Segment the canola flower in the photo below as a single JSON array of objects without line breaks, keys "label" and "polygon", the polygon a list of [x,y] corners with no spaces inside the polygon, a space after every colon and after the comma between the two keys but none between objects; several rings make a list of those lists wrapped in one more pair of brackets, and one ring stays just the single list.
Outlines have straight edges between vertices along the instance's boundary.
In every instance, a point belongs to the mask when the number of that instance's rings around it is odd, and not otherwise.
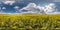
[{"label": "canola flower", "polygon": [[3,30],[1,29],[8,30],[13,30],[11,29],[18,30],[38,30],[42,29],[49,30],[56,29],[60,29],[60,14],[53,14],[49,15],[45,14],[0,14],[0,29]]}]

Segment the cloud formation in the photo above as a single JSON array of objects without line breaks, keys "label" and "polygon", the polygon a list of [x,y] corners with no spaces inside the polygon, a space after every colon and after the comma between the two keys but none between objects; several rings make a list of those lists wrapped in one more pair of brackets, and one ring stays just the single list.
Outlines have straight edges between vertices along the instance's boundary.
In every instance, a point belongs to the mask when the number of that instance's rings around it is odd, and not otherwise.
[{"label": "cloud formation", "polygon": [[46,14],[51,13],[56,10],[53,8],[55,8],[55,4],[53,3],[49,3],[51,4],[47,5],[44,7],[39,6],[34,3],[29,3],[27,6],[19,10],[26,10],[30,12],[30,13],[34,12],[32,13],[39,13]]},{"label": "cloud formation", "polygon": [[[44,14],[48,14],[55,13],[55,7],[56,7],[54,3],[51,3],[43,7],[34,3],[29,3],[29,4],[21,9],[20,8],[19,6],[12,7],[17,11],[15,12],[26,13],[33,13]],[[4,3],[12,5],[13,3],[12,4],[13,1],[7,1],[9,2],[4,2]],[[0,9],[2,10],[7,8],[3,7],[1,8]],[[16,2],[14,2],[14,3],[15,3]],[[3,13],[3,12],[2,11],[2,13]]]},{"label": "cloud formation", "polygon": [[12,5],[16,2],[14,1],[3,1],[3,3],[9,5],[7,4]]},{"label": "cloud formation", "polygon": [[45,9],[46,13],[50,13],[54,11],[55,11],[55,7],[56,7],[54,3],[50,3],[49,5],[46,5],[44,11]]},{"label": "cloud formation", "polygon": [[30,13],[44,13],[43,8],[43,7],[38,6],[34,3],[29,3],[27,6],[19,10],[27,10],[29,14]]},{"label": "cloud formation", "polygon": [[15,6],[14,9],[19,10],[21,8],[19,6]]},{"label": "cloud formation", "polygon": [[[51,1],[51,2],[60,2],[60,0],[45,0],[43,1],[43,0],[38,0],[38,1],[36,0],[35,2],[34,0],[0,0],[0,2],[3,2],[6,5],[10,6],[10,5],[13,5],[14,6],[13,4],[19,2],[20,3],[19,5],[23,2],[25,3],[23,5],[27,3],[28,5],[24,7],[22,5],[21,7],[23,7],[21,10],[20,7],[18,5],[14,7],[10,8],[13,9],[14,8],[14,10],[17,10],[16,12],[20,11],[19,12],[22,12],[22,13],[42,13],[42,14],[59,13],[59,12],[55,12],[55,8],[56,7],[54,3],[51,3],[43,7],[41,6],[36,4],[41,4],[37,2],[43,2],[43,3],[41,3],[42,4],[46,1],[46,2],[50,2]],[[0,9],[6,9],[5,7],[3,7],[2,8],[0,7]],[[31,2],[33,2],[32,4]],[[7,9],[9,9],[7,8]],[[28,4],[29,3],[29,4]]]},{"label": "cloud formation", "polygon": [[6,9],[6,7],[2,7],[2,9]]}]

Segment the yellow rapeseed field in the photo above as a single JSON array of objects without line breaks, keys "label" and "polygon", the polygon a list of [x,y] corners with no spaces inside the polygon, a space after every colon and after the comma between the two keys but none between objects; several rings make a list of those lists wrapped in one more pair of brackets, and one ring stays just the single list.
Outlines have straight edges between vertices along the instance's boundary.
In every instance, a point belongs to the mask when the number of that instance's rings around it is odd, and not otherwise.
[{"label": "yellow rapeseed field", "polygon": [[49,14],[51,15],[43,14],[0,14],[0,30],[55,30],[60,29],[60,14]]}]

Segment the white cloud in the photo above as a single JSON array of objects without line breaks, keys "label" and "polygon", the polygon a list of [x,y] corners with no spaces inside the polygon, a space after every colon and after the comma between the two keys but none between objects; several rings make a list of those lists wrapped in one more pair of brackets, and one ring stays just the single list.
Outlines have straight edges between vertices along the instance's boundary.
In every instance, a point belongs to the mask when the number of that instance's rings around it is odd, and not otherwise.
[{"label": "white cloud", "polygon": [[55,4],[54,3],[50,3],[50,4],[44,7],[39,6],[34,3],[30,3],[25,7],[20,10],[28,10],[29,12],[29,10],[33,11],[29,13],[33,13],[32,12],[38,13],[47,13],[45,14],[51,13],[56,10],[53,9],[55,8]]},{"label": "white cloud", "polygon": [[18,6],[14,6],[16,7],[12,7],[16,10],[16,12],[20,11],[20,7]]},{"label": "white cloud", "polygon": [[31,12],[36,13],[48,14],[54,13],[55,9],[55,7],[56,7],[54,3],[49,3],[51,4],[47,5],[44,7],[39,6],[34,3],[29,3],[27,6],[19,10],[26,10],[30,13],[33,13]]},{"label": "white cloud", "polygon": [[27,10],[29,14],[30,13],[46,13],[43,11],[44,7],[37,6],[35,3],[29,3],[27,6],[19,10]]},{"label": "white cloud", "polygon": [[30,3],[25,7],[20,10],[26,9],[24,10],[29,10],[36,7],[36,4],[34,3]]},{"label": "white cloud", "polygon": [[6,9],[6,7],[2,7],[2,9]]},{"label": "white cloud", "polygon": [[54,8],[56,7],[54,3],[50,3],[49,5],[45,6],[44,12],[45,11],[47,13],[51,13],[56,10]]},{"label": "white cloud", "polygon": [[5,9],[7,8],[5,7],[0,7],[0,10]]},{"label": "white cloud", "polygon": [[19,10],[21,8],[19,6],[15,6],[14,9]]},{"label": "white cloud", "polygon": [[3,1],[3,3],[9,5],[7,4],[12,5],[14,5],[12,4],[16,2],[14,1]]}]

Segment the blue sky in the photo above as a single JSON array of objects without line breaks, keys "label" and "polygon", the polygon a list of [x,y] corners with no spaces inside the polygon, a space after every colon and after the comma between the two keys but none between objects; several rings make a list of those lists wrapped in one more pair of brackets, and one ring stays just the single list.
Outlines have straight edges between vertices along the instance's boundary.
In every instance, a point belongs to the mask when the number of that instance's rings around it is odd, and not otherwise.
[{"label": "blue sky", "polygon": [[[47,14],[54,13],[60,13],[60,0],[0,0],[0,13],[49,13]],[[45,6],[49,6],[50,7],[45,7]],[[39,12],[38,10],[39,8]],[[51,4],[52,4],[52,5],[51,6]],[[33,7],[30,7],[31,6]],[[55,8],[52,8],[53,7]],[[50,9],[47,9],[48,8]],[[45,10],[46,10],[46,11],[45,12]],[[41,11],[42,11],[43,12],[41,12]]]}]

